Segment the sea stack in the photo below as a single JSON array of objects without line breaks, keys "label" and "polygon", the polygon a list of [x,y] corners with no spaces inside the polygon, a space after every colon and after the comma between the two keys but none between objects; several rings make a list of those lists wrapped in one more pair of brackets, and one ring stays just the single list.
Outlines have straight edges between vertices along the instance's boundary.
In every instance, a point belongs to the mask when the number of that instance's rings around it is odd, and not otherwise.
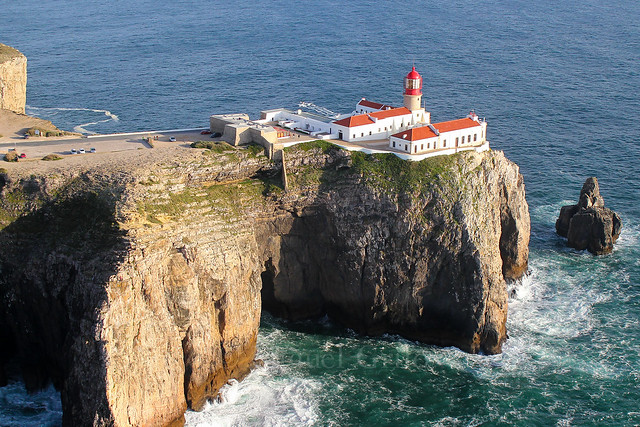
[{"label": "sea stack", "polygon": [[622,223],[618,214],[610,209],[604,207],[604,200],[599,191],[599,185],[596,177],[590,177],[585,182],[581,191],[578,204],[563,206],[556,224],[556,230],[559,235],[567,237],[569,246],[578,250],[586,249],[593,254],[598,255],[610,253],[621,232]]},{"label": "sea stack", "polygon": [[26,99],[27,65],[27,58],[17,50],[9,46],[0,43],[0,109],[4,109],[23,114],[25,113]]}]

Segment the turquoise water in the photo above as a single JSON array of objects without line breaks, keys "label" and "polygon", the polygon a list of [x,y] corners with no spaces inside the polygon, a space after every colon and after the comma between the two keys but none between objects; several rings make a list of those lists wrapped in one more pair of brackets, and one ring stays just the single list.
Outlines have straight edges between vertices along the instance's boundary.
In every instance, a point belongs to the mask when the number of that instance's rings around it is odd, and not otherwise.
[{"label": "turquoise water", "polygon": [[[82,124],[87,133],[206,126],[210,113],[247,112],[255,117],[262,108],[293,107],[300,101],[309,101],[336,111],[349,112],[361,97],[399,105],[402,79],[413,62],[425,79],[425,100],[435,122],[460,117],[473,108],[488,121],[490,143],[520,165],[525,180],[532,221],[531,274],[515,287],[516,295],[510,299],[508,327],[510,337],[501,355],[486,357],[417,344],[393,336],[372,339],[358,336],[328,321],[291,324],[264,315],[259,338],[259,355],[266,363],[241,383],[226,388],[221,401],[213,403],[202,413],[188,413],[188,425],[382,424],[489,425],[501,424],[640,425],[640,269],[639,150],[640,3],[633,1],[501,1],[429,3],[319,0],[312,3],[192,0],[187,2],[20,1],[3,4],[0,41],[18,48],[29,57],[29,109],[68,130]],[[561,205],[575,202],[585,177],[597,175],[606,204],[620,213],[625,227],[614,253],[600,258],[568,249],[553,229]],[[0,390],[0,424],[59,423],[59,407],[32,403],[16,384]],[[55,401],[53,389],[43,392]]]}]

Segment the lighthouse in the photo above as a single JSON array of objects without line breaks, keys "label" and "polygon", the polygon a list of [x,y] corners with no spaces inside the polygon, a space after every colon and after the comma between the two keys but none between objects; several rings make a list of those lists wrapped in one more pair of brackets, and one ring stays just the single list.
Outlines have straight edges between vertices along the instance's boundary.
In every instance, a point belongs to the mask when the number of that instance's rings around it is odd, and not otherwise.
[{"label": "lighthouse", "polygon": [[404,98],[404,106],[411,111],[413,111],[421,109],[422,93],[422,76],[416,71],[414,66],[404,79],[404,90],[403,94]]}]

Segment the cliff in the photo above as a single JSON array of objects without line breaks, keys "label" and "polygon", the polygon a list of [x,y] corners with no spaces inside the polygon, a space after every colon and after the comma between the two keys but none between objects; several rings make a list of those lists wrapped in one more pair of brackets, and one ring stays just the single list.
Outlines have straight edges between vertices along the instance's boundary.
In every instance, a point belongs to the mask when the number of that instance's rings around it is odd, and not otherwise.
[{"label": "cliff", "polygon": [[25,56],[16,49],[0,43],[0,109],[5,109],[20,113],[25,113],[26,97],[27,67],[27,60]]},{"label": "cliff", "polygon": [[321,144],[304,144],[286,152],[288,191],[281,189],[281,166],[247,150],[214,152],[182,149],[136,165],[111,161],[91,169],[21,170],[18,164],[0,177],[0,280],[0,359],[19,361],[28,388],[39,388],[50,378],[62,392],[65,424],[165,425],[180,419],[187,406],[197,409],[231,377],[241,377],[251,367],[262,306],[280,316],[298,318],[328,315],[366,334],[395,333],[437,345],[455,345],[468,352],[498,353],[506,336],[507,294],[505,281],[520,277],[527,268],[529,219],[522,178],[516,166],[498,152],[461,154],[414,163],[402,161],[391,155],[369,156],[344,151]]}]

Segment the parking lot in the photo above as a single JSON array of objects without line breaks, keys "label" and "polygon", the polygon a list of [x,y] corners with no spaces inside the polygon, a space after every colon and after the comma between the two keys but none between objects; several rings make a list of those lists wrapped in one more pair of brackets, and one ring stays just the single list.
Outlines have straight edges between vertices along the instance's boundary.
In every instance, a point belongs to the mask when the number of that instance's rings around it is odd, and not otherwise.
[{"label": "parking lot", "polygon": [[0,144],[0,153],[5,153],[14,148],[19,155],[23,153],[27,156],[22,160],[39,159],[49,154],[56,154],[62,156],[99,154],[100,153],[153,148],[146,140],[150,137],[152,146],[165,146],[189,143],[200,140],[210,140],[211,134],[201,134],[209,129],[201,128],[199,129],[163,131],[153,131],[122,134],[100,135],[81,137],[39,138],[33,137],[29,139],[21,140]]}]

